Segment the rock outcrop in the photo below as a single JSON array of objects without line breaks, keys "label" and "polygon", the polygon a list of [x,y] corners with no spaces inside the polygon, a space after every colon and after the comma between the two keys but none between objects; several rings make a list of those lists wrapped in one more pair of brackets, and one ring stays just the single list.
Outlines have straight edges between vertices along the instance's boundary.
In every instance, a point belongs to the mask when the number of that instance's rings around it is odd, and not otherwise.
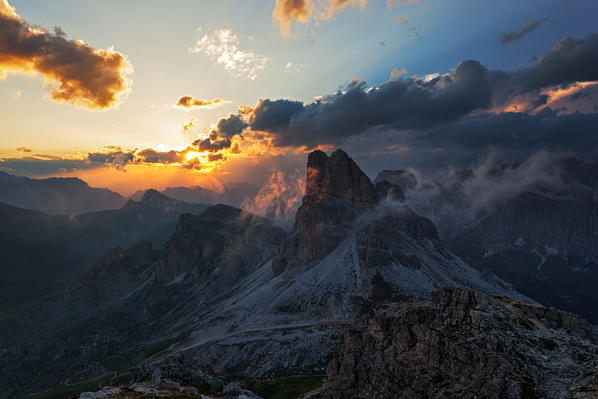
[{"label": "rock outcrop", "polygon": [[465,288],[444,288],[432,294],[431,301],[382,307],[358,319],[345,334],[336,356],[327,367],[328,380],[322,388],[305,396],[304,399],[378,398],[441,398],[464,397],[505,398],[598,398],[598,342],[596,333],[590,324],[574,315],[515,300],[502,296],[490,296]]},{"label": "rock outcrop", "polygon": [[285,232],[268,219],[225,205],[220,204],[209,208],[200,215],[185,214],[181,216],[175,233],[165,246],[160,263],[155,266],[160,279],[171,280],[184,274],[196,280],[204,280],[210,278],[220,287],[229,285],[252,272],[272,257],[286,236]]}]

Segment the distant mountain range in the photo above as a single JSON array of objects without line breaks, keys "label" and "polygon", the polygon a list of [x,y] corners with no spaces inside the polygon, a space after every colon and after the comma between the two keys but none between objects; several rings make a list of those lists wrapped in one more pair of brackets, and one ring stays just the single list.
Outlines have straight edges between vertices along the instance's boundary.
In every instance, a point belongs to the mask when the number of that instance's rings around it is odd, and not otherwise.
[{"label": "distant mountain range", "polygon": [[54,215],[66,215],[86,213],[109,209],[121,208],[127,200],[119,194],[104,188],[93,188],[81,179],[75,178],[62,178],[32,179],[25,177],[14,176],[0,171],[0,203],[11,205],[16,207],[35,210]]},{"label": "distant mountain range", "polygon": [[[49,215],[38,211],[23,209],[0,203],[0,250],[3,255],[0,264],[0,284],[7,285],[0,298],[11,297],[0,303],[7,304],[21,301],[14,297],[15,291],[26,300],[70,282],[76,281],[103,255],[111,248],[122,246],[127,247],[146,239],[155,249],[161,249],[166,241],[174,232],[180,215],[184,213],[200,214],[208,205],[191,204],[169,198],[153,190],[148,190],[139,202],[128,200],[123,208],[68,216]],[[28,289],[32,295],[25,295]]]},{"label": "distant mountain range", "polygon": [[[250,183],[242,182],[234,182],[224,184],[221,190],[211,190],[197,186],[193,187],[169,187],[159,192],[171,198],[191,203],[220,203],[236,207],[240,207],[243,202],[249,199],[253,199],[259,191],[258,187]],[[142,197],[146,190],[139,190],[128,198],[138,200]]]}]

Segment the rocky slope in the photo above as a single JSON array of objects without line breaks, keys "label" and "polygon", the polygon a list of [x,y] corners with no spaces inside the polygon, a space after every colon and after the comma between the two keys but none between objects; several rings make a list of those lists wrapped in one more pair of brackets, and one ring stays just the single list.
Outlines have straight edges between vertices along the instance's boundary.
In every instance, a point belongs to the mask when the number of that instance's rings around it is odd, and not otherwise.
[{"label": "rocky slope", "polygon": [[517,289],[547,305],[578,313],[593,322],[598,322],[598,294],[594,288],[598,281],[598,163],[585,163],[580,157],[571,156],[555,161],[523,165],[517,164],[479,170],[465,170],[440,183],[421,176],[412,171],[382,171],[377,179],[387,179],[402,187],[406,196],[406,201],[421,214],[432,219],[439,228],[441,238],[451,250],[478,267],[487,269],[514,284]]},{"label": "rocky slope", "polygon": [[358,319],[345,333],[337,354],[328,367],[328,380],[322,388],[303,397],[303,399],[381,398],[439,398],[462,397],[509,398],[598,398],[598,335],[591,325],[576,316],[501,296],[490,296],[465,288],[443,288],[432,295],[430,301],[386,306]]},{"label": "rocky slope", "polygon": [[4,378],[0,379],[0,398],[13,397],[65,384],[71,385],[90,380],[104,379],[124,373],[132,366],[182,340],[195,328],[200,328],[201,315],[229,295],[230,286],[222,286],[243,278],[264,260],[270,258],[286,234],[267,220],[220,204],[207,210],[199,216],[188,214],[182,215],[174,237],[167,242],[163,251],[153,250],[149,242],[137,244],[126,250],[112,249],[70,289],[53,295],[18,312],[11,319],[0,322],[0,373]]}]

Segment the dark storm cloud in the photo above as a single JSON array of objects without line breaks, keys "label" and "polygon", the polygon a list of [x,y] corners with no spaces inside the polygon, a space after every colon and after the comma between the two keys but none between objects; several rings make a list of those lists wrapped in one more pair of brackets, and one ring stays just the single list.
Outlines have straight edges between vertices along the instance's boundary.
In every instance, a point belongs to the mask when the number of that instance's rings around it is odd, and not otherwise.
[{"label": "dark storm cloud", "polygon": [[193,142],[193,146],[198,147],[196,148],[200,151],[216,152],[223,149],[230,148],[231,144],[231,139],[219,139],[207,138],[202,140],[200,139]]},{"label": "dark storm cloud", "polygon": [[478,61],[462,61],[452,73],[438,76],[425,80],[419,79],[394,80],[372,89],[366,87],[365,82],[353,82],[343,91],[306,105],[299,101],[283,100],[261,100],[253,111],[248,123],[251,130],[265,132],[273,136],[274,144],[280,146],[316,146],[323,143],[338,143],[349,137],[378,127],[413,128],[423,128],[454,120],[476,109],[487,107],[490,103],[490,87],[486,77],[486,69]]},{"label": "dark storm cloud", "polygon": [[112,151],[88,153],[87,160],[91,162],[107,164],[112,166],[118,169],[122,169],[128,164],[135,161],[136,157],[134,151],[123,151],[118,149]]},{"label": "dark storm cloud", "polygon": [[179,152],[173,150],[165,152],[160,152],[150,148],[138,152],[137,154],[136,154],[140,161],[146,163],[160,163],[164,164],[173,163],[178,163],[182,161],[183,157]]},{"label": "dark storm cloud", "polygon": [[[218,123],[216,131],[218,137],[229,138],[237,134],[256,139],[265,138],[275,146],[312,148],[319,145],[339,145],[359,136],[366,136],[381,131],[392,132],[394,139],[405,134],[417,137],[424,133],[441,129],[461,120],[467,120],[469,124],[476,119],[472,115],[489,109],[498,110],[519,95],[525,95],[530,103],[540,106],[548,104],[549,98],[542,90],[565,88],[576,82],[598,80],[598,34],[594,33],[583,39],[565,38],[555,44],[551,50],[540,57],[534,66],[513,71],[488,70],[476,60],[461,61],[451,73],[391,80],[377,87],[367,87],[365,82],[353,81],[342,91],[318,99],[311,103],[285,99],[261,99],[254,108],[243,107],[237,115],[231,115]],[[506,116],[504,120],[487,116],[487,123],[503,123],[514,116]],[[485,132],[480,130],[479,137],[485,137]],[[548,128],[543,123],[539,128]]]},{"label": "dark storm cloud", "polygon": [[239,115],[230,114],[229,117],[221,119],[218,123],[216,129],[219,136],[227,138],[231,138],[236,135],[240,135],[243,131],[248,125]]},{"label": "dark storm cloud", "polygon": [[126,76],[130,66],[125,56],[113,50],[95,49],[81,41],[67,40],[62,29],[56,27],[54,35],[39,27],[33,27],[21,18],[6,0],[0,0],[0,78],[13,71],[35,71],[41,74],[47,81],[52,83],[50,96],[53,100],[72,103],[76,105],[94,109],[106,109],[118,104],[120,94],[125,93],[129,87]]},{"label": "dark storm cloud", "polygon": [[598,33],[593,33],[584,39],[578,39],[567,37],[557,42],[550,51],[540,57],[536,65],[513,72],[495,71],[490,72],[490,78],[495,89],[494,97],[496,101],[500,102],[512,95],[517,94],[533,92],[543,88],[577,82],[598,80]]},{"label": "dark storm cloud", "polygon": [[559,115],[548,107],[535,115],[519,113],[485,114],[473,117],[469,117],[433,130],[422,135],[416,140],[412,141],[413,145],[421,144],[427,146],[444,147],[453,146],[463,149],[464,151],[494,148],[508,150],[523,149],[533,151],[541,148],[552,151],[580,152],[580,153],[597,151],[598,147],[596,136],[598,129],[598,114],[587,114],[577,113],[565,115]]},{"label": "dark storm cloud", "polygon": [[503,32],[500,39],[500,43],[503,45],[516,41],[520,40],[522,37],[536,29],[542,23],[547,20],[547,18],[543,18],[539,20],[532,19],[527,25],[520,29],[515,31],[507,32]]},{"label": "dark storm cloud", "polygon": [[377,132],[373,134],[356,136],[342,146],[355,159],[366,173],[373,177],[382,169],[400,169],[415,168],[426,174],[434,175],[450,168],[459,169],[465,168],[477,163],[493,154],[498,162],[520,162],[541,151],[564,155],[571,153],[580,154],[590,161],[598,160],[598,142],[595,137],[598,130],[598,113],[588,114],[577,113],[566,115],[560,115],[548,108],[535,115],[520,113],[483,114],[461,118],[457,121],[425,131],[398,132],[390,130]]}]

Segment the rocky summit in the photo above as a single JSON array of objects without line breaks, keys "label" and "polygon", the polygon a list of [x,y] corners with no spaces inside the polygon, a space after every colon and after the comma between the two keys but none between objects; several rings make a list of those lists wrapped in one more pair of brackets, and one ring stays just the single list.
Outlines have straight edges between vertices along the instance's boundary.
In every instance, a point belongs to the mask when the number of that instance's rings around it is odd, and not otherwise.
[{"label": "rocky summit", "polygon": [[502,296],[491,296],[465,288],[444,288],[433,293],[429,301],[409,303],[382,307],[356,320],[344,335],[337,354],[328,366],[328,380],[322,388],[303,397],[304,399],[384,398],[598,398],[598,333],[591,325],[577,316]]}]

